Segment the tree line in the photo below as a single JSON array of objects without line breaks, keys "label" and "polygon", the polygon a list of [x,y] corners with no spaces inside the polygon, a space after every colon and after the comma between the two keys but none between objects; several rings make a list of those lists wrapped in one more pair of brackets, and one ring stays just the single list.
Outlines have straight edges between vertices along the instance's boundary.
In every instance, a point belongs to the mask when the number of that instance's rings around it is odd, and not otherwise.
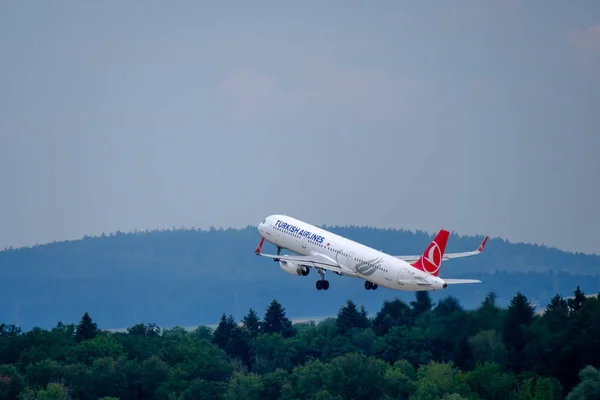
[{"label": "tree line", "polygon": [[413,301],[388,300],[373,317],[349,299],[339,310],[337,316],[318,323],[311,322],[292,324],[282,304],[272,299],[262,316],[252,308],[239,322],[224,312],[215,330],[203,326],[190,331],[179,327],[160,329],[155,323],[139,323],[122,332],[102,331],[86,312],[78,324],[58,324],[50,330],[35,328],[23,333],[16,325],[0,325],[0,399],[146,399],[169,400],[214,399],[405,399],[415,400],[436,399],[454,400],[469,399],[600,399],[600,299],[587,296],[577,287],[572,298],[554,296],[542,314],[538,315],[527,297],[518,291],[505,309],[497,305],[494,293],[489,293],[475,310],[465,310],[455,298],[448,296],[435,304],[427,292],[417,292]]}]

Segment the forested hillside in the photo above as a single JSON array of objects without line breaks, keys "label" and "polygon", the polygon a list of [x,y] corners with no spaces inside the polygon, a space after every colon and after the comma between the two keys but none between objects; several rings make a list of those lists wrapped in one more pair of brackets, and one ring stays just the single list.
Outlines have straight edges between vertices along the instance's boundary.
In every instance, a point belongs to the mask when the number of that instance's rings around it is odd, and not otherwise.
[{"label": "forested hillside", "polygon": [[[140,321],[152,321],[161,326],[216,324],[223,309],[240,319],[246,307],[258,308],[266,301],[274,297],[286,304],[289,315],[293,317],[329,316],[337,313],[337,304],[349,299],[364,305],[368,311],[378,310],[384,300],[396,298],[408,301],[414,294],[397,292],[381,288],[376,291],[365,291],[360,280],[327,274],[332,286],[325,292],[315,290],[316,275],[312,272],[308,277],[294,277],[280,270],[277,263],[255,256],[253,252],[259,239],[256,228],[250,227],[245,229],[213,230],[206,231],[180,229],[125,234],[119,233],[0,252],[0,322],[13,323],[27,330],[36,325],[51,328],[57,321],[76,322],[84,311],[89,311],[98,323],[107,328],[123,328]],[[587,293],[597,293],[600,289],[600,256],[569,253],[541,246],[510,243],[504,240],[491,238],[482,254],[475,257],[443,262],[440,275],[444,277],[472,277],[481,279],[483,284],[452,287],[445,291],[430,294],[434,301],[449,294],[457,297],[466,308],[474,308],[487,292],[496,292],[498,304],[506,306],[516,290],[520,290],[541,307],[556,293],[567,295],[577,284]],[[352,227],[329,227],[333,231],[393,254],[420,254],[432,239],[431,235],[419,232]],[[483,237],[468,237],[451,234],[447,248],[448,252],[472,250],[479,245]]]},{"label": "forested hillside", "polygon": [[351,300],[336,305],[337,316],[317,324],[292,324],[282,303],[272,299],[256,310],[247,309],[242,321],[235,320],[217,301],[210,305],[224,312],[215,331],[202,327],[190,332],[178,327],[162,330],[152,323],[132,325],[124,334],[101,331],[90,314],[83,314],[78,325],[57,323],[51,330],[35,329],[25,333],[14,326],[0,325],[0,399],[64,399],[231,400],[343,399],[476,400],[588,400],[600,398],[600,298],[587,298],[577,287],[572,300],[554,296],[542,316],[536,315],[527,297],[516,291],[507,308],[498,307],[493,292],[482,298],[476,309],[467,312],[455,298],[449,296],[434,304],[427,291],[414,294],[410,304],[398,300],[386,301],[371,315]]}]

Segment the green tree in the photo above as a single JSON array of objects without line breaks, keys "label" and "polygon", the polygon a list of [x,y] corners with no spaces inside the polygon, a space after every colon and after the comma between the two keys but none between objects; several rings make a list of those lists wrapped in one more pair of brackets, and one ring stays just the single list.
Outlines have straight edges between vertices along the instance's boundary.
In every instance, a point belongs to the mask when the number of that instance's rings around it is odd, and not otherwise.
[{"label": "green tree", "polygon": [[305,363],[294,368],[289,377],[289,384],[285,385],[282,390],[282,398],[286,400],[299,399],[314,399],[325,386],[332,372],[332,366],[317,359],[313,359]]},{"label": "green tree", "polygon": [[21,400],[68,400],[68,389],[64,385],[57,383],[49,383],[45,389],[34,390],[34,389],[29,387],[20,393],[19,398]]},{"label": "green tree", "polygon": [[247,332],[236,324],[231,331],[226,345],[225,350],[231,357],[239,359],[244,365],[249,365],[251,361],[252,349],[250,341]]},{"label": "green tree", "polygon": [[263,391],[261,395],[261,399],[268,400],[278,400],[280,397],[284,388],[288,383],[288,372],[278,367],[275,371],[262,375],[263,387]]},{"label": "green tree", "polygon": [[101,334],[97,335],[92,339],[81,342],[71,350],[71,361],[83,363],[87,365],[92,365],[94,361],[100,358],[109,357],[116,358],[125,353],[124,346],[119,342],[115,336],[109,333],[102,332]]},{"label": "green tree", "polygon": [[494,330],[502,335],[502,332],[504,327],[503,323],[505,318],[505,311],[500,309],[496,304],[496,294],[493,292],[489,292],[481,304],[470,317],[471,324],[479,330]]},{"label": "green tree", "polygon": [[422,314],[431,310],[433,305],[428,291],[417,291],[415,295],[417,300],[410,302],[413,312],[414,316],[416,317]]},{"label": "green tree", "polygon": [[574,292],[574,297],[568,299],[568,305],[570,312],[574,315],[578,314],[587,299],[583,291],[582,292],[579,286],[577,286],[575,291]]},{"label": "green tree", "polygon": [[273,299],[266,310],[262,325],[262,333],[272,334],[273,333],[281,333],[286,338],[293,336],[295,331],[290,320],[286,317],[285,310],[279,302]]},{"label": "green tree", "polygon": [[485,307],[496,307],[496,301],[497,297],[496,293],[492,292],[489,292],[486,296],[482,305]]},{"label": "green tree", "polygon": [[[416,373],[409,363],[403,364],[402,360],[395,363],[393,367],[387,369],[384,375],[384,391],[389,398],[398,399],[408,399],[416,390],[416,384],[414,380]],[[409,373],[406,369],[407,367],[411,369]]]},{"label": "green tree", "polygon": [[447,297],[441,300],[434,309],[434,314],[439,317],[451,315],[454,313],[462,313],[463,309],[459,302],[456,298],[451,296],[447,296]]},{"label": "green tree", "polygon": [[469,346],[475,363],[484,363],[489,362],[497,364],[503,368],[506,364],[508,356],[506,348],[499,333],[492,329],[490,330],[483,330],[468,339]]},{"label": "green tree", "polygon": [[[462,309],[456,300],[450,296],[440,301],[432,313],[432,318],[426,324],[427,333],[429,345],[434,359],[440,361],[449,361],[453,359],[459,345],[466,347],[462,340],[466,341],[466,338],[472,329],[469,323],[468,315]],[[466,358],[460,362],[467,361]],[[463,355],[467,357],[468,353]]]},{"label": "green tree", "polygon": [[567,396],[565,400],[585,400],[600,399],[600,372],[598,369],[591,366],[587,366],[579,372],[580,382]]},{"label": "green tree", "polygon": [[92,319],[89,314],[85,312],[81,319],[79,324],[77,327],[76,336],[76,340],[79,342],[85,340],[93,339],[97,335],[99,331],[96,323],[92,321]]},{"label": "green tree", "polygon": [[452,359],[457,367],[464,371],[468,371],[472,369],[475,365],[473,353],[467,337],[463,336],[457,342],[453,352]]},{"label": "green tree", "polygon": [[466,374],[466,381],[474,392],[478,394],[481,399],[492,400],[509,400],[515,383],[515,379],[514,374],[503,372],[499,364],[492,362],[479,363],[476,368]]},{"label": "green tree", "polygon": [[161,334],[161,330],[156,323],[140,323],[128,328],[127,331],[130,335],[139,336],[150,338],[158,338]]},{"label": "green tree", "polygon": [[359,311],[355,304],[351,300],[347,300],[346,305],[339,309],[336,322],[339,334],[346,335],[350,334],[353,329],[363,329],[369,327],[369,321],[364,307]]},{"label": "green tree", "polygon": [[326,380],[325,389],[332,395],[337,395],[344,399],[353,399],[358,400],[362,399],[369,400],[373,398],[380,398],[384,395],[385,382],[385,374],[388,369],[388,365],[381,360],[371,357],[366,357],[355,353],[351,353],[333,359],[330,363],[331,368]]},{"label": "green tree", "polygon": [[237,326],[234,319],[232,315],[226,316],[223,312],[219,323],[213,334],[212,342],[224,350],[227,346],[231,333]]},{"label": "green tree", "polygon": [[563,398],[562,393],[562,387],[556,378],[552,377],[543,377],[539,376],[536,380],[534,387],[534,400],[560,400]]},{"label": "green tree", "polygon": [[461,371],[454,367],[452,363],[438,363],[432,360],[430,363],[421,365],[418,370],[418,379],[416,391],[413,398],[416,399],[438,399],[443,398],[447,395],[457,394],[461,396],[466,397],[470,392],[470,388],[466,382],[466,377]]},{"label": "green tree", "polygon": [[379,338],[374,345],[374,354],[384,360],[389,362],[393,362],[397,360],[407,360],[414,366],[428,363],[432,359],[432,355],[425,330],[417,327],[409,328],[405,326],[395,326],[385,335]]},{"label": "green tree", "polygon": [[228,383],[227,394],[227,400],[258,400],[263,398],[262,395],[264,388],[263,382],[261,376],[253,373],[246,374],[236,373]]},{"label": "green tree", "polygon": [[43,360],[30,363],[25,369],[25,371],[27,378],[27,382],[29,386],[38,387],[44,387],[49,383],[59,383],[62,373],[61,365],[56,361],[48,358]]},{"label": "green tree", "polygon": [[99,357],[94,360],[90,370],[90,375],[87,384],[90,392],[99,397],[120,397],[124,392],[128,386],[127,373],[127,363],[124,357],[115,358],[111,357]]},{"label": "green tree", "polygon": [[279,368],[290,372],[294,367],[294,360],[297,355],[296,347],[290,346],[291,340],[283,337],[282,333],[274,333],[272,334],[262,334],[258,336],[255,343],[253,367],[254,372],[263,374],[273,372]]},{"label": "green tree", "polygon": [[561,296],[557,295],[551,299],[542,316],[533,323],[531,329],[531,337],[536,340],[529,340],[525,347],[527,358],[529,359],[532,370],[541,375],[554,375],[558,377],[572,376],[571,367],[576,360],[574,356],[575,350],[569,337],[571,329],[571,319],[569,309],[566,301]]},{"label": "green tree", "polygon": [[190,382],[188,387],[181,393],[179,400],[224,400],[227,386],[225,382],[214,381],[201,379],[195,379]]},{"label": "green tree", "polygon": [[229,355],[234,358],[237,358],[246,365],[250,364],[251,352],[252,350],[247,331],[239,326],[231,315],[227,317],[223,313],[220,321],[214,332],[212,342],[224,350]]},{"label": "green tree", "polygon": [[259,317],[257,313],[251,308],[248,313],[243,319],[244,328],[249,336],[252,340],[256,339],[261,330],[261,322]]},{"label": "green tree", "polygon": [[139,398],[152,399],[158,399],[163,393],[161,388],[170,378],[173,372],[170,366],[162,360],[156,354],[140,362],[127,362],[125,372],[129,378],[131,386],[136,392]]},{"label": "green tree", "polygon": [[391,301],[385,300],[382,307],[377,314],[373,322],[373,328],[378,336],[384,335],[394,326],[411,326],[413,319],[411,309],[407,304],[398,299],[395,299]]},{"label": "green tree", "polygon": [[518,291],[517,294],[512,298],[507,311],[507,315],[505,321],[505,327],[503,333],[503,340],[506,345],[508,352],[508,360],[510,369],[518,373],[527,367],[527,358],[524,349],[529,338],[528,335],[529,329],[534,317],[534,308],[525,295]]},{"label": "green tree", "polygon": [[573,324],[569,342],[575,350],[579,363],[576,368],[579,369],[587,365],[592,365],[596,367],[600,366],[600,297],[591,297],[586,300],[575,319]]},{"label": "green tree", "polygon": [[25,381],[22,375],[14,365],[0,365],[0,399],[4,399],[11,400],[17,399],[17,395],[24,389],[25,385]]}]

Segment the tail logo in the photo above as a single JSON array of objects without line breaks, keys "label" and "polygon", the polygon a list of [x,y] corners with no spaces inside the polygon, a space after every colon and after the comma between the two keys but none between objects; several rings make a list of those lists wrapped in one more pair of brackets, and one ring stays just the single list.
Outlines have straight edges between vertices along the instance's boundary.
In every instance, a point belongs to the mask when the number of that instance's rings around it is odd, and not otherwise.
[{"label": "tail logo", "polygon": [[427,253],[427,256],[423,258],[421,263],[424,271],[428,272],[430,274],[435,274],[439,269],[441,264],[442,256],[440,248],[438,244],[434,241],[433,241]]}]

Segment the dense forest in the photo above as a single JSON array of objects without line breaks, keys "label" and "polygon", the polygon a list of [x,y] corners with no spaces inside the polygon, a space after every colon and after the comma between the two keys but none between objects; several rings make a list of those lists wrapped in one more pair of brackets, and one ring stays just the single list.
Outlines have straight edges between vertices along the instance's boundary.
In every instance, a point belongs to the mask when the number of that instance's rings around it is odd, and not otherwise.
[{"label": "dense forest", "polygon": [[282,304],[273,299],[262,314],[250,308],[240,322],[224,312],[216,329],[201,327],[191,331],[178,327],[163,330],[152,323],[138,323],[120,334],[101,330],[87,312],[81,318],[79,324],[58,324],[50,330],[36,328],[24,333],[15,325],[0,325],[0,399],[41,399],[146,399],[150,400],[207,399],[369,399],[447,399],[543,400],[562,399],[600,399],[600,298],[587,296],[577,287],[572,298],[552,297],[543,314],[536,315],[528,298],[517,291],[506,308],[497,306],[494,293],[488,294],[474,310],[466,310],[450,295],[434,303],[428,292],[417,292],[410,304],[395,298],[385,302],[374,316],[369,315],[364,308],[349,300],[339,308],[337,315],[320,323],[292,324]]},{"label": "dense forest", "polygon": [[[365,291],[361,280],[327,274],[332,286],[325,292],[315,290],[315,273],[300,278],[283,272],[275,262],[253,255],[259,239],[255,226],[242,229],[210,230],[182,229],[113,234],[15,249],[0,251],[0,321],[17,325],[26,330],[38,325],[49,330],[58,321],[77,323],[83,312],[88,311],[97,323],[107,328],[124,328],[141,321],[153,321],[161,327],[210,325],[218,323],[221,310],[206,306],[217,301],[221,309],[227,309],[238,321],[249,307],[259,308],[273,297],[286,305],[290,317],[323,317],[336,315],[338,305],[349,299],[364,306],[370,312],[377,312],[384,300],[397,298],[410,303],[413,293],[396,292],[381,288],[376,291]],[[518,244],[491,237],[482,254],[475,257],[447,261],[442,264],[440,276],[452,278],[475,278],[483,280],[483,284],[454,286],[443,291],[429,294],[435,302],[449,294],[458,299],[465,308],[474,309],[488,292],[496,292],[498,305],[507,306],[516,291],[520,291],[542,310],[556,292],[567,297],[578,284],[586,293],[598,293],[600,289],[600,256],[571,253],[538,245]],[[392,254],[421,254],[433,237],[425,232],[357,227],[326,227],[331,230]],[[452,233],[447,244],[447,252],[472,250],[479,246],[484,236],[469,237]]]}]

